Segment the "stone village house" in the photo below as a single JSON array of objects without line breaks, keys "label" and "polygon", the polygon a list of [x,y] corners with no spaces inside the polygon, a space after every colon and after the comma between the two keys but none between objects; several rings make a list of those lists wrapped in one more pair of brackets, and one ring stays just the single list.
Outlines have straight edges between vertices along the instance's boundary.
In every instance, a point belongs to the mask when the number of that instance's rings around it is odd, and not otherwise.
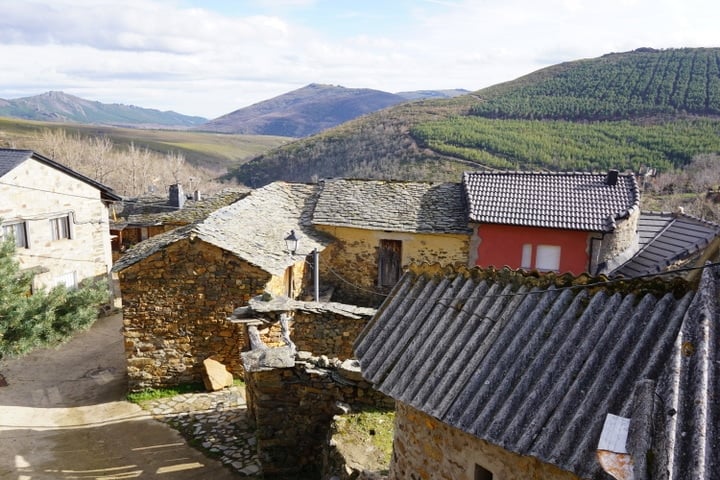
[{"label": "stone village house", "polygon": [[112,264],[108,218],[109,205],[121,199],[111,189],[48,158],[29,150],[0,149],[0,219],[2,223],[2,236],[14,236],[16,247],[16,257],[21,269],[34,272],[33,288],[48,288],[61,284],[73,288],[86,279],[107,280]]},{"label": "stone village house", "polygon": [[[482,247],[492,242],[488,230],[512,222],[512,203],[486,223],[473,224],[485,217],[478,205],[480,192],[491,191],[500,200],[505,190],[496,185],[488,189],[480,179],[501,180],[517,187],[528,184],[526,177],[545,186],[539,190],[555,197],[553,214],[522,202],[521,208],[539,220],[565,214],[565,222],[578,213],[577,205],[566,206],[568,200],[584,199],[589,188],[592,200],[606,196],[610,211],[594,214],[586,200],[580,210],[591,225],[618,223],[629,214],[643,235],[620,235],[627,244],[596,251],[621,252],[631,263],[614,262],[630,273],[640,267],[646,272],[658,271],[700,259],[711,243],[717,249],[718,226],[687,217],[653,215],[649,224],[640,221],[635,182],[630,176],[620,174],[615,185],[607,185],[607,175],[575,174],[532,174],[509,172],[505,174],[466,174],[465,184],[400,182],[368,180],[328,180],[312,185],[277,182],[260,189],[202,221],[146,240],[131,250],[113,267],[119,277],[124,303],[125,333],[131,383],[134,387],[175,384],[199,379],[201,361],[210,356],[225,363],[236,376],[242,373],[238,352],[248,345],[241,328],[226,321],[235,309],[262,292],[302,299],[311,297],[312,251],[318,250],[320,261],[319,276],[323,291],[330,291],[334,301],[375,307],[383,300],[405,266],[411,263],[475,264],[485,260]],[[561,231],[556,242],[562,259],[570,255],[571,246],[589,263],[589,246],[597,233],[580,232],[582,242],[562,243],[569,234]],[[518,269],[524,246],[508,241],[513,254],[497,261]],[[300,238],[300,250],[291,256],[282,240],[293,230]],[[530,239],[537,239],[542,228],[553,236],[553,228],[521,225]],[[674,255],[650,255],[657,246],[664,248],[674,241]],[[613,232],[599,233],[608,245]]]},{"label": "stone village house", "polygon": [[720,473],[720,324],[720,268],[716,265],[705,269],[696,290],[679,278],[669,282],[658,279],[609,282],[584,276],[530,275],[508,270],[452,269],[429,265],[411,268],[356,342],[355,350],[364,377],[383,393],[397,400],[395,435],[389,479],[515,480],[542,479],[642,480],[647,479],[712,479]]},{"label": "stone village house", "polygon": [[[372,303],[389,288],[380,281],[385,270],[394,271],[398,262],[404,270],[407,262],[431,262],[434,255],[442,255],[445,264],[465,264],[470,256],[468,246],[472,243],[465,206],[469,203],[461,184],[428,184],[351,180],[329,180],[316,185],[274,183],[213,214],[203,221],[151,239],[131,250],[115,267],[123,284],[126,345],[131,389],[198,380],[201,361],[209,356],[225,362],[236,375],[242,373],[243,366],[235,362],[241,350],[249,349],[246,325],[227,320],[231,313],[262,292],[302,298],[313,266],[307,257],[312,250],[320,251],[322,284],[335,287],[333,295]],[[683,215],[654,213],[638,219],[637,247],[629,262],[617,264],[637,271],[652,272],[696,263],[716,240],[717,226]],[[262,404],[277,387],[272,372],[259,373],[274,386],[267,392],[253,390],[264,382],[251,381],[249,388],[257,418],[276,418],[273,407]],[[303,318],[300,336],[313,336],[313,342],[297,337],[294,341],[327,350],[337,348],[323,341],[321,328],[309,317]],[[300,234],[302,247],[292,256],[281,241],[291,229]],[[319,400],[317,386],[309,386],[313,400],[304,396],[297,409],[301,410]],[[389,318],[386,305],[401,301],[393,293],[372,325]],[[481,464],[474,470],[481,479],[494,472],[492,465]],[[287,464],[287,448],[278,448],[275,466]],[[405,297],[410,302],[433,292],[434,282],[418,295]],[[383,249],[383,240],[400,241],[399,248]],[[390,270],[381,252],[389,250],[394,254]],[[332,392],[346,391],[348,387],[329,389],[328,399],[336,398]],[[449,304],[445,295],[437,300],[438,309]],[[308,438],[298,424],[297,438]],[[443,354],[443,348],[435,348],[433,355]],[[668,249],[665,257],[657,249]],[[278,371],[279,379],[288,375]],[[312,432],[316,427],[305,425]],[[267,438],[274,438],[270,429]]]}]

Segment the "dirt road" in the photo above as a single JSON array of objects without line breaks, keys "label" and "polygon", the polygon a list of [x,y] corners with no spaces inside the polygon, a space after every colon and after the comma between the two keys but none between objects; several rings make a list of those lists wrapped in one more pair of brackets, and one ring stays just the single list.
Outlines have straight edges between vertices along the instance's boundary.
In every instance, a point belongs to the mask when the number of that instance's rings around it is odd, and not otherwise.
[{"label": "dirt road", "polygon": [[126,382],[120,315],[102,318],[90,329],[59,348],[37,351],[25,357],[0,362],[0,372],[8,386],[0,386],[0,480],[76,479],[201,479],[224,480],[238,477],[220,463],[189,446],[176,431],[151,418],[137,406],[125,401]]}]

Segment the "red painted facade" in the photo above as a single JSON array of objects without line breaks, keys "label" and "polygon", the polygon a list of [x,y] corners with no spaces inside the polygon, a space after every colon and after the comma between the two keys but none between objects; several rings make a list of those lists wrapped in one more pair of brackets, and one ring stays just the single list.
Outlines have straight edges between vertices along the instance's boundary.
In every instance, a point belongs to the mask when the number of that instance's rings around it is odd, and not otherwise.
[{"label": "red painted facade", "polygon": [[560,247],[559,273],[569,272],[578,275],[588,270],[589,256],[587,251],[588,237],[588,232],[582,231],[518,226],[495,224],[481,224],[474,233],[479,237],[476,265],[483,267],[493,266],[499,268],[506,266],[515,269],[522,267],[523,249],[525,245],[531,245],[530,269],[536,268],[537,250],[538,245]]}]

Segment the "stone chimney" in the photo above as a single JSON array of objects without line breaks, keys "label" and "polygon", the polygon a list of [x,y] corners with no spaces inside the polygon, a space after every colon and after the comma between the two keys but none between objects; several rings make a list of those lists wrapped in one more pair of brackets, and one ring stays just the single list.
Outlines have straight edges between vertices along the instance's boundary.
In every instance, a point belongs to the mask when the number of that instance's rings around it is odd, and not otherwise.
[{"label": "stone chimney", "polygon": [[169,205],[178,209],[182,209],[184,205],[185,200],[185,196],[183,192],[182,186],[178,183],[169,186]]}]

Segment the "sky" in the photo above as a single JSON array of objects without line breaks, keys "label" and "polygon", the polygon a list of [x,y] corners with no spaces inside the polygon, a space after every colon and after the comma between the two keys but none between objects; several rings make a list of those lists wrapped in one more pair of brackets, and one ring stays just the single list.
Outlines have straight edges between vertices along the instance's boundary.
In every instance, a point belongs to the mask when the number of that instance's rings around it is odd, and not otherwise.
[{"label": "sky", "polygon": [[57,90],[89,100],[138,106],[213,118],[314,83],[373,89],[394,93],[404,91],[460,88],[472,91],[513,79],[550,65],[641,48],[720,47],[720,2],[713,0],[226,0],[0,0],[0,99],[14,99]]}]

